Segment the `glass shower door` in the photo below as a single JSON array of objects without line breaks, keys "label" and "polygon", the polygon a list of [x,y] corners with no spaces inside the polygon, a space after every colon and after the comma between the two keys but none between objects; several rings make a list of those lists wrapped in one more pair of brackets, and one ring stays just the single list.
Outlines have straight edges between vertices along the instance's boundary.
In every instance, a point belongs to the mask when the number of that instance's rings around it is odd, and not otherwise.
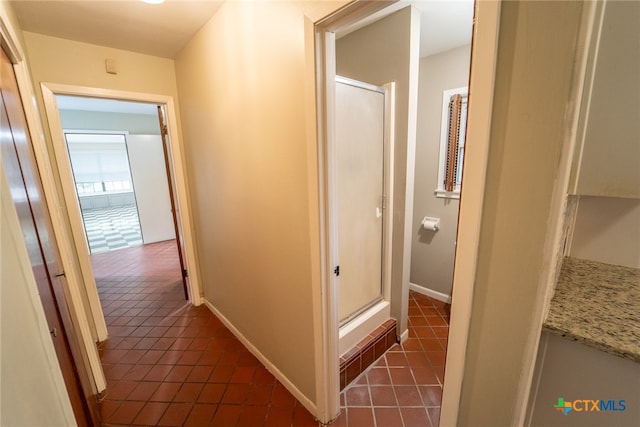
[{"label": "glass shower door", "polygon": [[382,298],[382,272],[384,208],[383,204],[384,184],[384,91],[378,87],[351,80],[338,78],[336,84],[336,145],[335,150],[336,170],[335,193],[337,197],[337,232],[339,267],[339,318],[341,323],[345,323]]}]

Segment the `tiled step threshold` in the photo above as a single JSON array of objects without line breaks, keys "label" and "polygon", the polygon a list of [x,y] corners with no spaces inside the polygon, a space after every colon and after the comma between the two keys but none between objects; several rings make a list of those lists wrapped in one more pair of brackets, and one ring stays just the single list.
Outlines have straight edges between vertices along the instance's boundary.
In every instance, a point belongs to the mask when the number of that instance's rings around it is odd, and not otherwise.
[{"label": "tiled step threshold", "polygon": [[376,360],[397,342],[396,323],[396,319],[389,319],[382,324],[350,350],[340,357],[340,390],[342,390],[370,366]]}]

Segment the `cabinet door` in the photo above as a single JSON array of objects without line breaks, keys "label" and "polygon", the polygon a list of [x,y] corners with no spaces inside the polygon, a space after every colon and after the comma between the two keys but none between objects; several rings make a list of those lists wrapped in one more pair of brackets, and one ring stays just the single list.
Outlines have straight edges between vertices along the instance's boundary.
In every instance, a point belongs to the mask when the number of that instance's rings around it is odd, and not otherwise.
[{"label": "cabinet door", "polygon": [[572,192],[581,195],[627,197],[640,198],[640,24],[640,2],[629,2],[607,1],[604,7],[601,28],[599,18],[595,20],[591,52],[592,56],[585,87],[583,127],[584,138],[578,152],[578,168]]}]

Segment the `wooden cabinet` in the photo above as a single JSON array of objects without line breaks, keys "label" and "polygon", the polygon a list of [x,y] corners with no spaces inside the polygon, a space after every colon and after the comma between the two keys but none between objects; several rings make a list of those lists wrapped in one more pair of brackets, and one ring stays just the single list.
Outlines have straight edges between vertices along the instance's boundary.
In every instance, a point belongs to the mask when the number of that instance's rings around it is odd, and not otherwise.
[{"label": "wooden cabinet", "polygon": [[590,46],[581,109],[582,114],[578,130],[576,152],[570,193],[580,195],[640,198],[640,24],[640,2],[627,2],[607,1],[597,7]]}]

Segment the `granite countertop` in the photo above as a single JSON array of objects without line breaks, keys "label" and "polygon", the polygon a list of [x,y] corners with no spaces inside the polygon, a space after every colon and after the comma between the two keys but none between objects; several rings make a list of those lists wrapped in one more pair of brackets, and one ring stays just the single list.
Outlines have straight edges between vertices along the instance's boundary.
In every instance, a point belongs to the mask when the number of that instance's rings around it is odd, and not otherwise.
[{"label": "granite countertop", "polygon": [[543,326],[544,330],[565,337],[618,356],[640,362],[640,269],[626,267],[567,257],[563,262],[555,293],[552,299],[549,312]]}]

